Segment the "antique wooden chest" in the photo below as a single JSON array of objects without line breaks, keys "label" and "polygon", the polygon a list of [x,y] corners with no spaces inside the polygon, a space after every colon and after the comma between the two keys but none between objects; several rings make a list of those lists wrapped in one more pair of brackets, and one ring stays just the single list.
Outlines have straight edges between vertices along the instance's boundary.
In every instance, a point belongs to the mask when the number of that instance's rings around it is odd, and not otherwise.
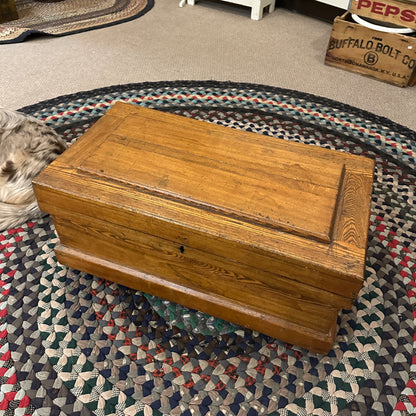
[{"label": "antique wooden chest", "polygon": [[55,252],[60,262],[73,267],[202,311],[280,339],[322,353],[327,352],[334,340],[338,312],[343,308],[350,308],[363,282],[373,170],[373,160],[322,148],[289,142],[117,102],[93,127],[36,178],[34,188],[41,209],[51,214],[61,241]]}]

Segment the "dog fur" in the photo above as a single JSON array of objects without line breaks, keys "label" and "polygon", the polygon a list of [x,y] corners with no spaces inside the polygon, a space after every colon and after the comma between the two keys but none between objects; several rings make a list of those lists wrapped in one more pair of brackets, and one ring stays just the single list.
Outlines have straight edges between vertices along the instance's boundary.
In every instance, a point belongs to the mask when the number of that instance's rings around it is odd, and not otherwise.
[{"label": "dog fur", "polygon": [[44,214],[40,211],[33,191],[32,180],[67,148],[66,142],[51,128],[42,122],[34,118],[18,112],[0,108],[0,232],[21,225],[29,220],[38,218]]}]

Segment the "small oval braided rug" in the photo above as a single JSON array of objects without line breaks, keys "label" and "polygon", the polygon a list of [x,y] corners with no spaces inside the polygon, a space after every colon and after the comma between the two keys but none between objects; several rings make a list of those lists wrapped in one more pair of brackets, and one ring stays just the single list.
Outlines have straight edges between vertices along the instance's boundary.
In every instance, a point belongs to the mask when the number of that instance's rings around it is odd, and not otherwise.
[{"label": "small oval braided rug", "polygon": [[151,10],[154,4],[154,0],[73,0],[55,1],[15,0],[18,19],[6,22],[0,23],[0,43],[10,43],[23,42],[29,35],[38,34],[60,36],[91,30],[125,22],[139,17]]},{"label": "small oval braided rug", "polygon": [[0,411],[7,415],[197,415],[221,416],[290,415],[402,415],[412,413],[415,405],[414,326],[416,287],[415,250],[415,171],[416,133],[388,120],[337,102],[299,92],[258,85],[208,81],[178,81],[115,86],[57,98],[22,109],[52,126],[71,144],[76,140],[118,100],[209,122],[283,139],[371,157],[376,163],[371,211],[365,282],[351,310],[340,310],[335,344],[327,355],[320,355],[181,306],[66,267],[58,263],[53,250],[57,240],[53,224],[48,216],[0,234]]}]

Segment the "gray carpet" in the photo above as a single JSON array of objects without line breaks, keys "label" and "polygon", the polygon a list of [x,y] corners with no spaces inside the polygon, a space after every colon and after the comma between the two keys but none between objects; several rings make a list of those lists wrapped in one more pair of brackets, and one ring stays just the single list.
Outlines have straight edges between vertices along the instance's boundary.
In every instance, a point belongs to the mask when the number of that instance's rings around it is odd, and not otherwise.
[{"label": "gray carpet", "polygon": [[403,89],[358,75],[324,65],[324,57],[332,25],[278,8],[271,14],[266,13],[261,21],[250,20],[250,10],[230,4],[201,0],[194,6],[179,7],[179,0],[156,0],[153,9],[139,19],[114,26],[58,38],[38,36],[19,44],[1,45],[0,61],[2,69],[0,95],[0,105],[15,109],[64,94],[124,83],[166,80],[216,80],[258,83],[310,93],[339,101],[388,118],[416,131],[416,109],[415,87]]}]

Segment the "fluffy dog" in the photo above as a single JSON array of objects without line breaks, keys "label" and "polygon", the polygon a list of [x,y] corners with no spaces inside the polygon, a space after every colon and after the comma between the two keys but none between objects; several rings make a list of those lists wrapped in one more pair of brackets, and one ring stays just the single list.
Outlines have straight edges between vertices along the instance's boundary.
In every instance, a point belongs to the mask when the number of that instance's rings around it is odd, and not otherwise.
[{"label": "fluffy dog", "polygon": [[66,143],[54,130],[38,120],[25,114],[0,108],[0,232],[20,225],[29,220],[37,218],[42,215],[33,192],[32,181],[40,172],[63,152],[67,147]]}]

